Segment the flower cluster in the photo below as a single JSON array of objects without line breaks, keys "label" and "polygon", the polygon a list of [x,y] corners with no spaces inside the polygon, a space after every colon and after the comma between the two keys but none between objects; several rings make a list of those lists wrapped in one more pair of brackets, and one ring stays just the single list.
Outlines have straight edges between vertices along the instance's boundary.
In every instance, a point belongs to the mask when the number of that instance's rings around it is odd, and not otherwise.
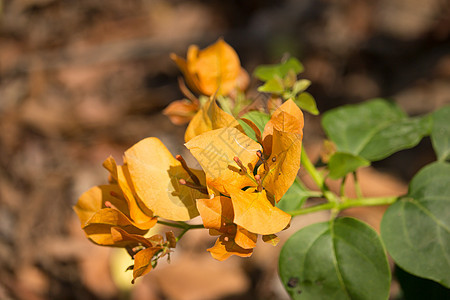
[{"label": "flower cluster", "polygon": [[[250,119],[234,117],[218,105],[218,96],[227,101],[245,88],[242,84],[247,73],[241,68],[238,57],[232,48],[221,39],[217,43],[201,51],[195,45],[189,48],[187,60],[171,55],[185,76],[186,82],[193,92],[208,97],[200,102],[182,83],[182,87],[192,100],[181,100],[191,105],[189,109],[192,113],[185,136],[186,146],[199,163],[203,170],[190,169],[180,155],[174,157],[159,139],[150,137],[139,142],[125,152],[122,167],[110,156],[103,164],[110,174],[109,184],[97,186],[84,193],[74,208],[89,239],[100,245],[126,248],[134,259],[133,274],[134,279],[150,271],[159,258],[170,253],[178,240],[170,231],[166,233],[166,239],[157,234],[146,238],[146,234],[157,222],[167,225],[186,229],[181,235],[192,226],[208,228],[211,235],[218,236],[215,245],[208,250],[215,259],[224,260],[233,255],[247,257],[251,255],[259,234],[262,240],[276,245],[278,241],[276,234],[289,226],[291,216],[278,208],[276,204],[294,182],[300,166],[300,156],[302,145],[303,113],[292,100],[286,101],[275,110],[262,130]],[[190,225],[185,222],[200,215],[204,225]],[[165,112],[179,121],[181,114],[176,114],[176,106],[172,106],[170,113]]]}]

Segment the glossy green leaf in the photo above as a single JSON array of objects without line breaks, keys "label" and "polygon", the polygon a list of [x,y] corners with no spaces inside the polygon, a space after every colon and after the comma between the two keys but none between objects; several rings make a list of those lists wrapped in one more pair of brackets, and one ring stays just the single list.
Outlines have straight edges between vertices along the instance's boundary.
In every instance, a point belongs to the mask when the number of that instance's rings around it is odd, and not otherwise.
[{"label": "glossy green leaf", "polygon": [[349,173],[355,171],[361,167],[365,167],[370,165],[370,161],[358,156],[353,155],[348,153],[336,152],[331,157],[328,163],[329,175],[330,179],[338,179],[345,176]]},{"label": "glossy green leaf", "polygon": [[261,133],[263,132],[266,124],[270,119],[270,117],[268,114],[258,111],[250,111],[245,114],[241,117],[244,118],[248,119],[251,121],[260,129]]},{"label": "glossy green leaf", "polygon": [[411,182],[408,195],[390,206],[383,217],[381,225],[381,235],[388,251],[398,265],[405,270],[417,276],[427,278],[438,282],[450,288],[450,164],[441,162],[428,165],[418,172]]},{"label": "glossy green leaf", "polygon": [[318,115],[319,113],[315,100],[311,94],[307,92],[304,92],[295,97],[294,102],[303,110],[307,111],[312,114],[314,115]]},{"label": "glossy green leaf", "polygon": [[340,107],[332,110],[325,113],[322,120],[322,124],[329,138],[336,144],[338,151],[349,153],[360,156],[371,161],[380,160],[388,156],[397,151],[410,148],[418,144],[423,137],[429,133],[430,129],[430,121],[429,117],[417,118],[408,118],[404,112],[394,103],[383,99],[374,99],[374,100],[355,105],[349,105]]},{"label": "glossy green leaf", "polygon": [[281,279],[286,289],[293,299],[312,300],[320,299],[341,300],[353,300],[357,299],[366,300],[377,300],[388,299],[391,275],[386,255],[381,242],[376,232],[366,224],[353,218],[340,218],[330,222],[317,223],[304,228],[292,235],[284,245],[280,253],[279,270]]},{"label": "glossy green leaf", "polygon": [[386,125],[371,136],[371,138],[360,152],[359,155],[372,161],[375,161],[383,159],[400,150],[412,148],[418,144],[424,136],[428,135],[430,131],[430,118],[426,116],[424,117],[403,119]]},{"label": "glossy green leaf", "polygon": [[267,81],[276,77],[283,78],[287,75],[290,70],[293,70],[297,74],[301,73],[304,69],[303,65],[295,58],[292,57],[283,63],[271,65],[262,65],[256,68],[254,72],[254,76],[263,81]]},{"label": "glossy green leaf", "polygon": [[292,211],[300,208],[308,198],[313,196],[314,194],[303,186],[303,185],[297,178],[287,191],[276,205],[277,207],[286,212]]},{"label": "glossy green leaf", "polygon": [[282,80],[278,77],[270,79],[265,83],[265,84],[257,88],[259,89],[256,89],[260,92],[264,92],[277,94],[281,94],[284,90],[284,86]]},{"label": "glossy green leaf", "polygon": [[443,161],[450,159],[450,105],[440,109],[433,113],[432,118],[432,124],[431,138],[432,144],[437,156],[438,160]]}]

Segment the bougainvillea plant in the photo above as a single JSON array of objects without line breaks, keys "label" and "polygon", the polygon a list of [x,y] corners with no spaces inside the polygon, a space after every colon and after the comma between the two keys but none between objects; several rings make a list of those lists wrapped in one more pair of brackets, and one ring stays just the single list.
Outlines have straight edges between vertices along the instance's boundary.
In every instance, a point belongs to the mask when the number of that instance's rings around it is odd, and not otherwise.
[{"label": "bougainvillea plant", "polygon": [[[118,165],[111,156],[102,163],[109,173],[109,183],[91,188],[81,196],[74,208],[89,239],[99,245],[125,248],[134,260],[133,280],[148,273],[163,256],[169,257],[178,242],[189,229],[208,229],[211,236],[218,236],[215,244],[208,250],[214,259],[223,261],[233,255],[251,257],[260,235],[262,241],[276,246],[279,240],[277,234],[289,227],[291,218],[322,210],[331,210],[330,220],[308,226],[294,233],[283,246],[279,260],[279,275],[288,293],[295,299],[388,299],[391,280],[391,271],[388,264],[387,253],[391,255],[396,264],[409,273],[435,281],[450,288],[450,140],[450,106],[430,114],[412,118],[405,114],[394,102],[383,99],[376,99],[331,110],[322,115],[322,126],[327,135],[326,152],[321,162],[325,167],[317,169],[302,148],[304,120],[302,110],[315,115],[319,115],[314,98],[306,91],[311,81],[298,78],[304,67],[296,58],[290,58],[278,64],[259,66],[252,74],[263,83],[257,90],[267,96],[264,105],[256,105],[246,94],[250,76],[241,66],[238,55],[230,45],[221,39],[202,51],[196,46],[189,47],[186,60],[172,53],[171,57],[185,77],[178,82],[186,98],[170,104],[163,112],[176,124],[188,124],[185,134],[185,145],[197,160],[202,169],[191,169],[180,154],[174,157],[159,139],[150,137],[140,141],[124,152],[123,165]],[[364,197],[356,183],[356,198],[349,198],[342,187],[340,194],[328,189],[325,179],[340,180],[343,188],[346,178],[352,176],[357,183],[356,171],[401,150],[413,147],[429,135],[438,160],[421,169],[412,179],[407,195],[375,198]],[[359,219],[338,216],[346,207],[390,205],[381,221],[381,235]],[[297,176],[300,166],[308,172],[318,187],[314,190],[309,190]],[[157,223],[182,230],[178,236],[168,229],[164,234],[148,235],[149,230]],[[323,198],[322,203],[312,206],[307,202],[311,198]],[[185,222],[200,215],[203,224],[193,224]]]}]

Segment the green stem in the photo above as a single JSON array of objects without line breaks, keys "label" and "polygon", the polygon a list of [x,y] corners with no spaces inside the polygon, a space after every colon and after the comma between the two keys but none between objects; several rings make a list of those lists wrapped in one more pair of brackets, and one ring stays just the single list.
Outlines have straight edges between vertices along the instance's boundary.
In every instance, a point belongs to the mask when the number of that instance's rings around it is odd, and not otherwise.
[{"label": "green stem", "polygon": [[184,229],[188,230],[193,229],[202,229],[204,228],[203,224],[193,224],[195,225],[188,224],[184,222],[179,221],[176,223],[168,222],[160,220],[158,220],[157,223],[160,224],[172,227]]},{"label": "green stem", "polygon": [[306,170],[310,175],[318,187],[323,191],[325,190],[324,183],[324,179],[323,177],[314,166],[310,160],[303,146],[301,153],[301,164]]},{"label": "green stem", "polygon": [[353,199],[349,199],[345,202],[340,204],[339,206],[339,210],[341,210],[346,209],[351,207],[370,206],[389,205],[394,203],[397,201],[398,197],[396,196],[394,197],[379,197],[367,198]]},{"label": "green stem", "polygon": [[354,181],[354,185],[357,198],[362,199],[363,197],[362,192],[357,176],[356,172],[357,171],[353,172]]},{"label": "green stem", "polygon": [[176,238],[177,243],[189,229],[185,228],[187,229],[184,229]]},{"label": "green stem", "polygon": [[348,176],[344,176],[341,183],[340,188],[340,194],[341,198],[344,198],[345,196],[345,184],[347,177]]},{"label": "green stem", "polygon": [[336,211],[340,211],[352,207],[369,206],[388,205],[394,203],[399,197],[378,197],[376,198],[350,199],[347,199],[344,203],[334,202],[330,202],[314,206],[287,212],[289,214],[294,217],[295,216],[306,214],[323,210],[334,209]]},{"label": "green stem", "polygon": [[[186,227],[185,225],[177,223],[173,223],[160,220],[158,220],[157,223],[160,224],[172,227],[185,229]],[[187,225],[189,224],[184,223]]]}]

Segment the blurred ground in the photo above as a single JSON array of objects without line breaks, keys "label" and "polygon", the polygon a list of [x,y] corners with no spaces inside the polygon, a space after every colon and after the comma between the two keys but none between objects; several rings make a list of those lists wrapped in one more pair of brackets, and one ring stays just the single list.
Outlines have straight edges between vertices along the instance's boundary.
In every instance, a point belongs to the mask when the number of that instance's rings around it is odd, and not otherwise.
[{"label": "blurred ground", "polygon": [[[168,57],[171,51],[183,56],[188,45],[194,43],[203,47],[222,37],[236,49],[245,68],[251,72],[257,64],[278,62],[285,52],[299,58],[307,68],[304,77],[313,81],[310,92],[314,95],[322,112],[338,105],[363,101],[372,97],[393,97],[410,115],[423,114],[450,103],[450,4],[445,0],[377,0],[241,1],[222,1],[130,0],[126,1],[0,0],[0,295],[0,299],[180,299],[287,299],[276,275],[277,248],[259,245],[251,259],[234,258],[222,263],[214,261],[205,250],[213,241],[203,232],[189,232],[179,245],[170,265],[162,264],[129,290],[128,279],[112,279],[110,269],[122,274],[128,263],[119,262],[119,254],[91,244],[87,241],[71,208],[81,193],[92,186],[106,182],[106,173],[100,165],[111,153],[119,161],[123,151],[144,137],[158,136],[174,154],[183,153],[182,138],[185,128],[172,125],[160,112],[169,103],[182,97],[175,82],[180,73]],[[434,159],[428,139],[412,150],[404,151],[363,171],[363,187],[367,195],[400,194],[406,190],[406,183],[420,167]],[[309,153],[317,157],[322,137],[318,118],[307,115],[304,144]],[[282,238],[286,239],[295,229],[328,217],[324,212],[298,219]],[[376,227],[383,209],[357,211],[349,212],[367,220]]]}]

